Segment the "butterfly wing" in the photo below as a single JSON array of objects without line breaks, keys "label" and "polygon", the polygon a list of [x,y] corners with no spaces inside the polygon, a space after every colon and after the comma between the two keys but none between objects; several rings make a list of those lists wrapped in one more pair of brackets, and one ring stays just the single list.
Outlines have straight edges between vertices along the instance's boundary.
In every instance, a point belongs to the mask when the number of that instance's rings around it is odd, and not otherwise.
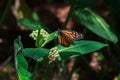
[{"label": "butterfly wing", "polygon": [[75,40],[79,40],[84,38],[83,34],[76,32],[73,31],[75,36],[74,39]]},{"label": "butterfly wing", "polygon": [[67,41],[64,37],[60,36],[59,36],[59,43],[64,46],[66,46],[66,47],[70,45],[69,41]]},{"label": "butterfly wing", "polygon": [[64,46],[68,46],[75,40],[81,39],[82,37],[82,35],[76,32],[72,31],[64,30],[60,30],[59,33],[59,37],[58,35],[59,41],[59,43]]},{"label": "butterfly wing", "polygon": [[59,33],[58,39],[59,37],[59,43],[64,46],[69,46],[71,42],[73,39],[73,38],[69,36],[73,34],[69,31],[63,30],[62,29]]}]

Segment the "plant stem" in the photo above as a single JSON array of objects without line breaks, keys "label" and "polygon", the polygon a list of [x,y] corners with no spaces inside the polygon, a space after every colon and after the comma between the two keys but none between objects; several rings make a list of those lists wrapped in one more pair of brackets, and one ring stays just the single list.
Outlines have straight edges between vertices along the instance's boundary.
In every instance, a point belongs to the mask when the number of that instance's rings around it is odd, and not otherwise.
[{"label": "plant stem", "polygon": [[38,30],[37,39],[35,43],[35,45],[38,49],[40,46],[39,46],[40,34],[40,29]]},{"label": "plant stem", "polygon": [[33,73],[34,80],[35,80],[36,75],[39,64],[39,62],[36,62]]},{"label": "plant stem", "polygon": [[4,65],[8,64],[9,61],[10,63],[10,61],[13,57],[13,55],[9,56],[1,65],[2,66],[6,66]]},{"label": "plant stem", "polygon": [[58,64],[59,73],[58,74],[59,76],[59,80],[65,80],[65,77],[62,77],[65,75],[63,71],[65,68],[65,64],[64,59],[62,62],[61,60]]},{"label": "plant stem", "polygon": [[63,25],[62,29],[65,29],[69,21],[71,16],[74,9],[74,7],[76,0],[72,0],[72,4],[70,8],[70,10],[66,19],[66,20]]},{"label": "plant stem", "polygon": [[67,80],[71,80],[73,72],[75,71],[75,70],[74,66],[75,67],[74,65],[71,71]]},{"label": "plant stem", "polygon": [[0,24],[0,28],[2,28],[2,26],[6,18],[7,14],[9,10],[13,0],[8,0],[8,2],[4,11],[1,17]]}]

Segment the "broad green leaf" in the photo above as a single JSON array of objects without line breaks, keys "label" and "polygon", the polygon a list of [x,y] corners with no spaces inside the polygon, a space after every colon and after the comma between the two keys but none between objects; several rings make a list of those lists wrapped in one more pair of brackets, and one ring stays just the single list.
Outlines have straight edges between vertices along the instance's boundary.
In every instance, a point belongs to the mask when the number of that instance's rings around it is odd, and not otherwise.
[{"label": "broad green leaf", "polygon": [[20,66],[27,70],[28,68],[28,64],[23,55],[22,54],[18,54],[17,56],[18,66]]},{"label": "broad green leaf", "polygon": [[15,54],[16,54],[23,49],[23,46],[21,41],[21,37],[20,36],[15,40],[14,41],[14,50]]},{"label": "broad green leaf", "polygon": [[24,56],[33,58],[34,60],[38,60],[40,58],[44,57],[49,54],[50,49],[49,51],[49,49],[41,48],[25,48],[27,49],[23,49],[23,54]]},{"label": "broad green leaf", "polygon": [[98,15],[93,12],[89,9],[87,8],[83,8],[85,9],[79,9],[74,12],[74,14],[79,21],[80,22],[84,25],[86,26],[84,27],[86,27],[93,32],[98,35],[112,42],[116,43],[118,40],[116,35],[110,30],[110,26],[106,23],[104,19],[103,19]]},{"label": "broad green leaf", "polygon": [[43,23],[42,25],[39,21],[31,19],[25,18],[19,20],[19,24],[29,29],[33,30],[37,30],[42,28],[43,26],[44,28]]},{"label": "broad green leaf", "polygon": [[21,41],[21,37],[17,38],[14,42],[14,49],[15,61],[15,65],[18,76],[18,79],[21,80],[30,80],[30,75],[31,77],[30,72],[27,71],[28,65],[28,64],[24,57],[22,53],[23,51],[23,46]]},{"label": "broad green leaf", "polygon": [[18,72],[18,76],[19,80],[30,80],[31,75],[27,70],[20,66],[19,67]]},{"label": "broad green leaf", "polygon": [[56,31],[50,34],[49,35],[44,42],[41,47],[44,47],[46,44],[55,39],[58,37],[58,32]]},{"label": "broad green leaf", "polygon": [[118,76],[118,80],[120,80],[120,73]]},{"label": "broad green leaf", "polygon": [[15,40],[14,41],[14,51],[15,61],[15,65],[17,72],[18,70],[18,63],[17,54],[21,54],[22,52],[23,46],[21,41],[21,37],[19,37]]},{"label": "broad green leaf", "polygon": [[79,56],[92,52],[96,51],[108,45],[106,44],[94,41],[82,40],[80,41],[75,41],[73,45],[71,45],[68,47],[64,47],[60,45],[56,46],[58,49],[59,54],[60,52],[60,57],[63,59],[73,58],[74,57]]}]

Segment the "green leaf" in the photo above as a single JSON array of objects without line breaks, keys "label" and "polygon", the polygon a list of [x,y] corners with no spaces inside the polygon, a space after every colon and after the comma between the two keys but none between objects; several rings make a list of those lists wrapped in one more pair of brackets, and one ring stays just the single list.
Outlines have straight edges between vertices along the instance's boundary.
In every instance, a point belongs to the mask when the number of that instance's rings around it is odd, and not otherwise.
[{"label": "green leaf", "polygon": [[[36,42],[36,46],[39,47],[44,47],[46,44],[55,39],[58,37],[58,31],[52,32],[51,34],[47,34],[47,33],[42,35],[39,33],[41,33],[39,29],[38,36]],[[47,37],[42,37],[45,36]]]},{"label": "green leaf", "polygon": [[25,70],[27,69],[22,68],[24,67],[19,66],[18,73],[19,80],[30,80],[31,74],[27,71]]},{"label": "green leaf", "polygon": [[40,34],[40,29],[38,32],[36,43],[35,42],[36,47],[45,47],[43,46],[42,45],[45,41],[44,37],[42,37],[44,36]]},{"label": "green leaf", "polygon": [[99,61],[103,61],[104,59],[104,55],[101,53],[99,53],[97,57]]},{"label": "green leaf", "polygon": [[21,37],[20,36],[15,40],[14,41],[14,50],[15,54],[16,54],[23,49],[23,46],[21,41]]},{"label": "green leaf", "polygon": [[21,41],[21,37],[18,37],[14,42],[14,48],[15,62],[15,67],[18,75],[18,79],[21,80],[30,80],[31,75],[30,72],[27,71],[28,65],[28,64],[24,57],[22,53],[23,51],[23,46]]},{"label": "green leaf", "polygon": [[118,80],[120,80],[120,73],[118,76]]},{"label": "green leaf", "polygon": [[112,42],[116,43],[118,40],[118,39],[114,33],[110,30],[110,26],[106,23],[104,19],[103,19],[98,15],[93,12],[89,9],[87,8],[83,8],[85,9],[79,9],[74,12],[74,14],[78,20],[90,30],[96,34]]},{"label": "green leaf", "polygon": [[23,55],[22,54],[18,54],[17,56],[18,66],[20,66],[27,70],[28,68],[28,64]]},{"label": "green leaf", "polygon": [[44,47],[46,44],[55,39],[58,37],[58,31],[56,31],[50,34],[49,35],[44,42],[41,47]]},{"label": "green leaf", "polygon": [[33,19],[39,21],[39,17],[37,13],[35,12],[33,12],[32,15]]},{"label": "green leaf", "polygon": [[23,49],[23,54],[24,56],[33,58],[35,60],[39,60],[37,59],[42,58],[49,54],[50,49],[49,51],[49,49],[41,48],[25,48],[27,49]]},{"label": "green leaf", "polygon": [[71,45],[68,47],[64,47],[60,45],[57,46],[58,50],[59,53],[61,58],[63,59],[67,59],[72,58],[78,56],[79,56],[92,52],[96,51],[108,45],[106,44],[94,41],[82,40],[80,41],[75,41],[73,45]]},{"label": "green leaf", "polygon": [[42,24],[36,20],[25,18],[19,20],[19,24],[29,29],[33,30],[37,30],[42,28],[43,26],[44,28],[43,24]]}]

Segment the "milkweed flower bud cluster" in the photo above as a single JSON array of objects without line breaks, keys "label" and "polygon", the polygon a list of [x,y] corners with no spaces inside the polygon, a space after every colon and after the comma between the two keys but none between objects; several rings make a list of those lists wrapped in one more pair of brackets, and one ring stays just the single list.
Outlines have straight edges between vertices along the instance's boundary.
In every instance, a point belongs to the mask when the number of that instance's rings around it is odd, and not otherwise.
[{"label": "milkweed flower bud cluster", "polygon": [[49,64],[56,60],[59,56],[57,48],[55,47],[56,48],[52,48],[50,51],[48,56],[49,60]]},{"label": "milkweed flower bud cluster", "polygon": [[36,30],[32,31],[32,32],[29,36],[35,40],[37,39],[38,34],[38,30]]},{"label": "milkweed flower bud cluster", "polygon": [[36,61],[40,62],[44,60],[43,58],[36,59],[38,60]]},{"label": "milkweed flower bud cluster", "polygon": [[43,29],[42,30],[41,28],[40,33],[44,39],[45,41],[49,35],[49,33]]},{"label": "milkweed flower bud cluster", "polygon": [[[40,35],[44,38],[45,41],[49,35],[48,32],[43,29],[40,30]],[[32,31],[32,32],[29,36],[33,38],[35,41],[37,39],[38,33],[39,31],[37,30],[36,30]]]}]

